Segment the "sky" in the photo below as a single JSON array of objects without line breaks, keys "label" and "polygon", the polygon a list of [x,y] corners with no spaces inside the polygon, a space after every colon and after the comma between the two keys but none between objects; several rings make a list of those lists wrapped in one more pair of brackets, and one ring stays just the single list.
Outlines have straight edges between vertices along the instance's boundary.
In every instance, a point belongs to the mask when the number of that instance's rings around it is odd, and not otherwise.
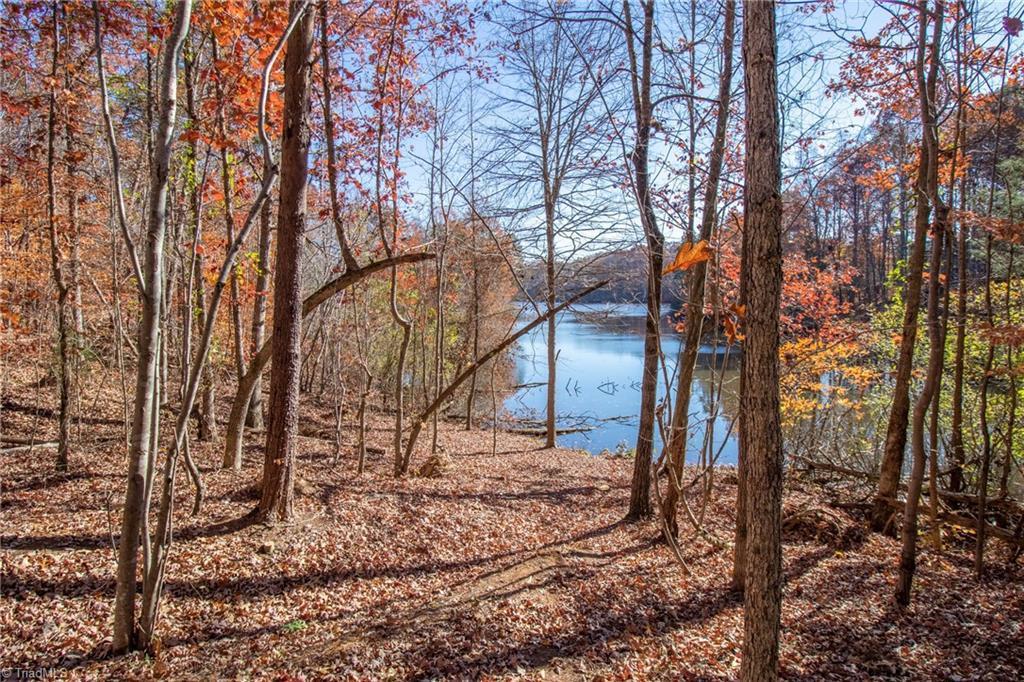
[{"label": "sky", "polygon": [[[809,13],[806,1],[781,2],[777,15],[779,40],[779,80],[785,149],[799,136],[814,137],[813,152],[825,156],[845,141],[855,137],[873,118],[854,94],[827,94],[828,84],[837,78],[849,48],[845,41],[875,35],[897,9],[894,4],[860,0],[837,2],[828,13],[819,7]],[[510,37],[497,23],[481,20],[479,42],[482,61],[493,68],[492,78],[483,84],[472,74],[454,74],[435,94],[448,110],[448,131],[444,139],[449,187],[462,184],[461,188],[448,190],[456,204],[464,204],[470,193],[469,154],[482,169],[488,162],[489,134],[500,116],[488,109],[502,90],[522,84],[508,82],[509,75],[495,56]],[[621,185],[608,191],[609,212],[598,220],[595,235],[617,230],[614,239],[593,238],[585,252],[642,241],[632,193]],[[483,169],[472,187],[477,198],[491,196],[487,208],[480,211],[522,209],[515,215],[505,215],[500,219],[506,227],[524,235],[538,232],[542,218],[541,212],[526,208],[539,200],[539,183],[532,196],[498,197],[486,180],[488,173]],[[429,215],[430,161],[435,140],[427,133],[410,142],[406,158],[408,188],[415,198],[413,212],[424,223]],[[685,148],[661,141],[653,147],[651,169],[655,184],[670,191],[685,192],[687,179],[678,169],[687,167]],[[697,94],[712,98],[716,97],[721,24],[720,19],[698,30],[697,54],[702,85]],[[665,41],[688,32],[689,2],[664,2],[658,4],[658,21]],[[978,23],[988,40],[999,40],[998,19],[1010,12],[1017,16],[1021,8],[981,1]],[[686,135],[685,109],[676,106],[658,116],[666,129]],[[663,227],[670,242],[685,236],[678,217],[662,213]],[[699,165],[704,159],[713,111],[709,106],[706,127],[695,143]],[[742,101],[742,74],[738,70],[733,80],[734,101]],[[733,63],[741,63],[741,26],[738,21]],[[699,12],[717,13],[717,6],[701,1]],[[557,249],[567,252],[579,247],[562,240]],[[796,153],[791,151],[783,160],[791,172]],[[629,147],[628,116],[624,116],[624,144]],[[621,158],[623,145],[615,141],[612,152]],[[733,116],[734,130],[741,130],[740,116]],[[435,69],[449,68],[451,64],[436,64]],[[788,172],[783,174],[791,180],[795,174]]]}]

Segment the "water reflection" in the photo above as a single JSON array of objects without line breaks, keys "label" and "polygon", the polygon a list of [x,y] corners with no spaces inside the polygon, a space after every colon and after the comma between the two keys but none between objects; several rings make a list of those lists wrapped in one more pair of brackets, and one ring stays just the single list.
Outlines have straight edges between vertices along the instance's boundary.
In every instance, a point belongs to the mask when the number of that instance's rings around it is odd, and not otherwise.
[{"label": "water reflection", "polygon": [[[586,428],[590,430],[563,434],[557,439],[560,446],[586,449],[595,453],[605,449],[614,450],[623,442],[627,448],[635,447],[643,357],[644,310],[642,306],[601,304],[580,307],[578,314],[566,312],[558,318],[557,337],[558,390],[556,399],[559,429]],[[708,347],[699,359],[693,382],[690,405],[691,433],[688,443],[688,457],[692,462],[700,452],[709,418],[714,415],[710,432],[711,451],[719,454],[718,463],[735,464],[737,456],[736,430],[731,425],[738,408],[738,372],[735,352],[725,356],[713,354]],[[546,396],[546,330],[542,327],[521,339],[517,355],[517,383],[523,387],[505,402],[506,409],[521,420],[543,420]],[[662,324],[662,344],[669,376],[673,377],[681,340],[670,325]],[[728,361],[728,369],[712,371],[712,359]],[[662,373],[658,392],[664,397],[665,381]],[[660,437],[654,451],[660,452]]]}]

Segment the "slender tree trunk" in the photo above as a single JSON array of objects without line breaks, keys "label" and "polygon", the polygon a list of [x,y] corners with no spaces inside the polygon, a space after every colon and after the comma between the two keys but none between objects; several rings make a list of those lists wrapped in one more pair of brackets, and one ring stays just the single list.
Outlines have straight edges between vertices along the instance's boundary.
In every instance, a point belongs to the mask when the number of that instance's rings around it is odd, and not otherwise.
[{"label": "slender tree trunk", "polygon": [[[952,399],[952,417],[950,435],[950,448],[952,462],[949,485],[952,492],[962,492],[964,485],[963,469],[966,459],[963,437],[963,391],[964,381],[968,283],[967,276],[967,240],[968,226],[961,220],[958,232],[957,263],[957,274],[958,278],[957,293],[956,329]],[[966,210],[966,180],[962,178],[960,192],[960,211]]]},{"label": "slender tree trunk", "polygon": [[[477,359],[479,354],[479,343],[480,327],[479,320],[480,312],[479,299],[480,295],[479,286],[479,265],[477,259],[476,231],[474,228],[471,233],[472,292],[471,297],[472,308],[471,312],[472,326],[471,332],[472,344],[472,356],[474,363]],[[470,378],[470,385],[468,391],[466,405],[466,421],[465,426],[466,430],[472,430],[474,422],[475,403],[477,388],[477,378],[475,372]]]},{"label": "slender tree trunk", "polygon": [[[928,440],[928,458],[929,512],[930,532],[933,550],[937,552],[942,552],[942,530],[940,518],[939,479],[940,474],[939,467],[939,437],[941,400],[943,384],[943,367],[946,361],[945,352],[948,334],[950,313],[950,288],[948,284],[951,280],[953,241],[951,220],[947,220],[945,232],[945,263],[941,279],[943,300],[941,306],[940,341],[942,356],[929,411]],[[952,204],[954,182],[951,178],[949,199]]]},{"label": "slender tree trunk", "polygon": [[334,225],[341,258],[347,269],[357,268],[357,262],[350,249],[342,217],[338,196],[336,145],[334,137],[334,126],[331,79],[332,72],[329,49],[328,28],[328,12],[329,6],[327,0],[321,0],[319,9],[320,15],[320,44],[322,99],[324,118],[324,130],[328,163],[327,167],[332,221]]},{"label": "slender tree trunk", "polygon": [[269,409],[270,420],[267,432],[260,501],[256,511],[256,519],[262,521],[288,521],[292,516],[295,456],[295,439],[298,423],[302,312],[301,255],[306,215],[306,188],[309,169],[309,123],[313,15],[304,2],[292,0],[289,15],[305,12],[288,40],[285,59],[284,119],[282,128],[280,197],[278,215],[278,242],[275,271],[273,334],[275,338]]},{"label": "slender tree trunk", "polygon": [[[163,244],[166,231],[167,194],[171,145],[176,115],[177,62],[189,27],[192,5],[191,0],[181,0],[176,7],[173,27],[165,42],[159,91],[159,121],[150,183],[146,251],[144,270],[138,267],[138,259],[133,255],[133,265],[137,273],[144,273],[139,283],[142,300],[142,316],[137,339],[138,360],[127,486],[121,528],[114,608],[112,652],[123,652],[136,644],[135,606],[137,586],[138,551],[144,526],[152,477],[159,394],[158,369],[161,340],[160,322],[164,280],[163,265]],[[98,3],[94,2],[94,29],[97,47],[97,66],[100,76],[104,114],[119,203],[121,203],[116,144],[109,111],[100,34],[100,13]],[[126,229],[122,204],[119,210],[122,227]],[[148,552],[148,537],[143,551]]]},{"label": "slender tree trunk", "polygon": [[[556,316],[550,316],[547,321],[546,347],[547,353],[546,433],[545,438],[545,446],[553,449],[556,445],[557,426],[556,421],[557,413],[556,408],[557,354],[556,333],[557,321]],[[547,289],[547,305],[549,310],[556,306],[556,282],[555,259],[554,199],[550,197],[550,191],[545,187],[545,227],[546,249],[545,270]]]},{"label": "slender tree trunk", "polygon": [[938,384],[938,377],[941,372],[943,353],[938,309],[944,232],[947,226],[948,208],[938,197],[938,132],[932,107],[935,89],[941,40],[943,4],[941,0],[936,1],[936,17],[929,57],[929,73],[925,76],[928,16],[926,0],[921,0],[919,7],[919,40],[917,58],[918,89],[925,94],[921,99],[922,135],[922,161],[924,184],[918,188],[918,202],[932,202],[936,207],[936,217],[933,234],[929,279],[927,318],[930,346],[929,358],[924,387],[915,404],[912,425],[912,469],[909,481],[902,530],[902,546],[895,597],[898,604],[905,605],[909,604],[916,565],[916,548],[918,524],[918,511],[926,464],[925,439],[925,418]]},{"label": "slender tree trunk", "polygon": [[753,0],[745,4],[743,44],[746,102],[744,201],[744,251],[740,274],[746,285],[745,337],[741,371],[744,379],[740,400],[741,430],[745,435],[747,558],[744,598],[744,640],[740,679],[763,681],[777,679],[782,586],[781,522],[782,451],[778,381],[779,313],[782,278],[782,207],[776,59],[775,4]]},{"label": "slender tree trunk", "polygon": [[[977,489],[977,514],[978,528],[976,538],[974,563],[976,576],[980,581],[984,576],[984,555],[987,538],[987,527],[985,522],[988,500],[988,487],[991,464],[992,449],[991,434],[988,421],[988,390],[994,359],[995,350],[993,341],[989,339],[980,388],[979,411],[979,428],[982,438],[981,464]],[[997,109],[995,141],[990,169],[990,181],[986,217],[991,217],[993,212],[1002,116],[1004,108],[1004,99],[1009,51],[1009,43],[1006,58],[1003,63]],[[985,319],[990,328],[994,321],[994,315],[992,297],[992,272],[993,236],[990,231],[986,237],[985,262]],[[1010,272],[1007,276],[1007,287],[1011,284]]]},{"label": "slender tree trunk", "polygon": [[[256,291],[253,309],[250,356],[254,359],[264,342],[266,323],[266,305],[270,283],[269,261],[272,237],[271,230],[271,202],[268,196],[261,209],[259,238],[258,269],[256,284]],[[246,416],[245,426],[256,429],[262,429],[264,425],[261,379],[263,373],[259,373],[256,377]]]},{"label": "slender tree trunk", "polygon": [[[202,235],[203,187],[205,183],[207,165],[204,161],[202,173],[199,172],[199,139],[193,138],[189,144],[183,171],[188,198],[191,227],[189,257],[181,256],[181,261],[188,264],[188,274],[184,276],[186,284],[181,306],[181,344],[180,355],[181,383],[179,395],[183,411],[188,400],[187,389],[192,362],[193,310],[194,290],[196,285],[197,263],[200,257],[199,243]],[[198,126],[195,96],[195,88],[197,77],[194,33],[190,34],[184,57],[184,77],[186,92],[186,108],[190,126]],[[190,441],[186,432],[183,451],[187,470],[195,488],[195,498],[192,514],[198,514],[204,495],[204,488],[199,470],[191,455]]]},{"label": "slender tree trunk", "polygon": [[[52,277],[57,291],[56,315],[57,319],[58,376],[59,390],[58,447],[56,463],[56,470],[60,472],[67,471],[69,466],[71,380],[72,372],[70,360],[69,339],[71,323],[68,301],[70,290],[66,277],[64,259],[61,249],[56,208],[56,153],[55,149],[57,118],[57,73],[60,60],[60,7],[55,1],[52,6],[53,48],[47,136],[47,209]],[[74,195],[72,190],[69,212],[74,210]],[[66,182],[71,183],[72,175],[70,167]]]},{"label": "slender tree trunk", "polygon": [[[707,268],[707,261],[702,261],[693,266],[689,279],[689,294],[687,304],[686,333],[677,368],[678,380],[669,441],[667,448],[669,465],[670,483],[665,499],[663,512],[666,531],[674,538],[678,535],[677,510],[688,436],[689,407],[694,370],[702,336]],[[735,0],[726,0],[722,51],[723,59],[719,82],[718,109],[702,212],[699,239],[706,241],[712,239],[717,213],[718,186],[723,163],[731,94],[732,58],[734,35]]]},{"label": "slender tree trunk", "polygon": [[[226,239],[229,244],[233,242],[235,237],[234,201],[235,182],[233,153],[228,149],[226,142],[228,138],[224,112],[226,100],[221,78],[219,74],[214,79],[215,91],[218,102],[216,121],[219,133],[225,144],[221,145],[220,153],[221,169],[221,178]],[[233,356],[236,375],[236,379],[240,379],[245,370],[241,308],[237,273],[233,273],[230,284],[230,305],[233,345]],[[216,40],[211,40],[212,57],[215,65],[219,60],[219,52]]]},{"label": "slender tree trunk", "polygon": [[640,213],[648,250],[648,276],[647,280],[644,360],[641,387],[641,403],[629,508],[625,517],[629,520],[638,520],[651,515],[650,484],[660,351],[660,306],[664,249],[664,238],[657,224],[649,182],[648,160],[651,125],[653,118],[651,92],[654,21],[654,0],[641,3],[644,15],[640,58],[636,53],[636,39],[628,0],[623,0],[624,21],[632,84],[636,139],[630,160],[633,172],[633,189]]},{"label": "slender tree trunk", "polygon": [[[976,516],[978,521],[974,560],[975,574],[980,581],[984,576],[984,555],[987,538],[987,527],[985,521],[988,502],[988,484],[990,475],[992,447],[989,423],[988,396],[989,381],[993,365],[995,350],[994,342],[989,341],[979,392],[979,428],[982,438],[981,464],[977,486]],[[991,290],[992,270],[992,233],[986,236],[986,259],[985,303],[987,321],[991,326],[993,319],[993,311]],[[994,176],[991,181],[995,182]]]},{"label": "slender tree trunk", "polygon": [[[1000,498],[1006,498],[1009,492],[1009,482],[1014,455],[1014,436],[1017,418],[1018,396],[1017,378],[1014,361],[1014,347],[1008,345],[1005,350],[1006,354],[1006,372],[1009,377],[1009,403],[1004,442],[1005,447],[998,492]],[[1004,304],[1007,324],[1012,325],[1011,293],[1013,278],[1015,246],[1012,242],[1009,247]],[[1013,219],[1013,212],[1011,207],[1010,215],[1011,223]],[[1007,197],[1012,203],[1012,195]]]},{"label": "slender tree trunk", "polygon": [[[873,530],[880,532],[886,530],[892,517],[904,462],[910,406],[909,390],[912,372],[923,281],[923,270],[931,206],[927,189],[931,167],[935,162],[934,150],[930,141],[935,123],[931,105],[934,100],[937,61],[931,65],[927,78],[924,71],[924,59],[927,48],[927,1],[920,0],[919,13],[925,23],[919,30],[918,59],[917,63],[919,100],[923,128],[921,154],[915,190],[916,204],[914,236],[908,269],[904,303],[905,308],[894,389],[878,486],[871,513],[870,523]],[[938,42],[942,36],[938,29],[933,39]]]},{"label": "slender tree trunk", "polygon": [[936,229],[932,241],[927,316],[930,345],[929,359],[924,388],[915,403],[912,424],[912,469],[909,481],[902,530],[902,545],[896,594],[896,601],[903,606],[909,605],[913,579],[916,566],[916,549],[918,530],[918,512],[927,458],[925,439],[925,421],[927,412],[938,389],[938,383],[942,368],[943,350],[939,313],[939,276],[941,271],[943,236],[942,232],[949,209],[940,204],[936,212]]}]

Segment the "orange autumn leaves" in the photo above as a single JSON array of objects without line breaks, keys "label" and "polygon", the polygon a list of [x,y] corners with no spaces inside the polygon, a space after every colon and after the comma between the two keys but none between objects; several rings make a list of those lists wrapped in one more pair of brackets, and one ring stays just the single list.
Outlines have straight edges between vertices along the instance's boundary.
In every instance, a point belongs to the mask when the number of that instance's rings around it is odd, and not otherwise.
[{"label": "orange autumn leaves", "polygon": [[[714,254],[714,250],[706,239],[682,244],[676,253],[673,262],[662,271],[664,275],[688,270],[698,264],[708,261]],[[728,313],[722,321],[727,341],[730,345],[744,338],[739,330],[745,315],[745,306],[735,304],[729,307]]]},{"label": "orange autumn leaves", "polygon": [[712,256],[714,252],[707,240],[702,240],[695,242],[689,242],[681,245],[673,261],[669,266],[665,268],[662,274],[667,275],[673,272],[687,270],[697,264],[709,260]]}]

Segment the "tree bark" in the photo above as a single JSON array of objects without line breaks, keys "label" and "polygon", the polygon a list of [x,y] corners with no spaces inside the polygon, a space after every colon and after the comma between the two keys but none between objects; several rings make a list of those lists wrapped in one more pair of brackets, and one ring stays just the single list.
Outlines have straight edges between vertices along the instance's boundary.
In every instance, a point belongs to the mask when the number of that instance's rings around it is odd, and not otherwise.
[{"label": "tree bark", "polygon": [[[914,237],[908,267],[904,304],[904,313],[895,381],[878,487],[870,516],[870,526],[877,532],[882,532],[891,527],[892,507],[901,478],[906,448],[908,422],[910,413],[910,397],[909,393],[923,284],[923,271],[931,206],[927,189],[931,164],[935,158],[930,139],[934,121],[931,105],[935,100],[935,64],[930,68],[927,78],[924,72],[924,58],[926,47],[927,25],[920,27],[917,64],[919,105],[922,117],[921,157],[914,191],[916,200]],[[927,0],[920,0],[918,9],[921,16],[927,15]],[[936,32],[935,41],[940,40],[940,34]]]},{"label": "tree bark", "polygon": [[744,637],[740,678],[746,680],[775,680],[778,676],[778,655],[782,589],[781,517],[782,451],[778,381],[779,313],[782,277],[782,207],[776,59],[775,4],[751,0],[745,3],[743,47],[746,100],[744,203],[744,250],[740,274],[746,286],[745,337],[741,369],[744,378],[740,400],[740,426],[746,446],[746,577],[744,595]]},{"label": "tree bark", "polygon": [[[64,258],[60,246],[58,223],[56,212],[56,187],[55,178],[56,154],[55,150],[57,117],[57,73],[60,60],[60,7],[54,1],[52,8],[53,47],[47,135],[47,209],[51,272],[57,292],[56,312],[58,337],[57,342],[59,367],[58,372],[59,394],[58,445],[56,467],[57,472],[68,471],[69,461],[71,378],[71,368],[69,348],[70,318],[68,303],[70,289],[65,272]],[[74,200],[69,202],[69,209],[74,211]],[[67,182],[71,183],[70,167]]]},{"label": "tree bark", "polygon": [[[705,287],[707,276],[707,261],[702,261],[693,266],[690,272],[685,341],[680,353],[677,370],[678,380],[669,441],[667,448],[670,483],[665,499],[663,513],[666,531],[674,538],[678,536],[677,509],[688,436],[689,407],[694,370],[702,334],[704,315]],[[731,93],[735,13],[735,0],[725,0],[722,53],[723,59],[719,81],[718,104],[715,132],[710,153],[710,161],[702,211],[699,239],[707,241],[712,237],[716,220],[718,188],[724,157]]]},{"label": "tree bark", "polygon": [[[235,185],[233,156],[227,145],[228,137],[224,113],[226,102],[222,83],[219,74],[214,79],[215,90],[218,102],[216,118],[219,133],[222,139],[220,152],[223,201],[226,240],[229,245],[235,240],[234,197]],[[244,339],[238,278],[237,273],[233,273],[230,283],[230,300],[229,305],[231,316],[234,361],[236,380],[244,374]],[[219,61],[217,40],[211,41],[214,64]]]},{"label": "tree bark", "polygon": [[915,403],[912,424],[912,469],[909,481],[902,530],[902,545],[896,594],[896,602],[904,606],[909,604],[912,584],[916,566],[916,549],[918,529],[918,512],[926,465],[925,422],[927,412],[937,391],[941,374],[944,349],[941,339],[939,312],[939,276],[941,268],[943,237],[942,232],[948,210],[945,206],[939,205],[936,212],[936,227],[932,242],[927,317],[930,345],[929,359],[924,388]]},{"label": "tree bark", "polygon": [[163,251],[167,220],[167,194],[171,144],[176,116],[177,62],[189,28],[192,5],[191,0],[181,0],[176,7],[173,25],[164,45],[161,78],[159,88],[159,118],[150,183],[145,265],[142,271],[127,232],[117,168],[117,150],[109,111],[100,32],[100,10],[97,2],[93,3],[98,72],[100,77],[104,114],[119,204],[119,216],[139,280],[139,287],[142,300],[142,315],[137,339],[138,361],[126,493],[118,552],[117,573],[113,619],[112,652],[121,653],[136,645],[138,637],[135,618],[138,554],[148,501],[149,488],[152,476],[159,393],[158,368],[161,340],[160,322],[164,280]]},{"label": "tree bark", "polygon": [[267,432],[260,501],[256,510],[256,519],[260,521],[288,521],[293,515],[295,440],[298,422],[302,311],[301,259],[306,213],[306,188],[309,170],[309,152],[310,136],[309,121],[313,14],[302,0],[291,0],[290,16],[305,12],[288,40],[285,59],[284,118],[282,130],[280,195],[277,226],[278,240],[275,270],[273,333],[277,341],[274,345],[269,408],[270,420]]},{"label": "tree bark", "polygon": [[[266,305],[270,283],[269,261],[272,238],[271,229],[271,204],[269,196],[265,201],[261,210],[259,239],[258,268],[252,323],[250,356],[255,358],[264,343],[266,323]],[[264,425],[261,380],[262,374],[258,373],[256,377],[246,416],[245,426],[256,429],[262,429]]]},{"label": "tree bark", "polygon": [[640,2],[644,13],[640,58],[636,53],[636,39],[628,0],[623,1],[624,22],[633,94],[633,104],[636,132],[635,144],[630,160],[633,171],[633,189],[638,206],[648,250],[648,276],[647,280],[644,360],[641,387],[641,402],[629,507],[626,520],[638,520],[651,515],[650,483],[660,352],[660,306],[664,249],[664,238],[658,226],[649,184],[649,145],[653,116],[651,94],[654,21],[654,0]]},{"label": "tree bark", "polygon": [[[977,488],[976,514],[978,521],[974,557],[975,576],[980,580],[984,577],[984,555],[987,538],[985,520],[988,502],[988,483],[990,474],[992,447],[989,423],[988,395],[989,381],[993,365],[995,349],[994,343],[989,341],[979,392],[979,428],[982,438],[981,463]],[[993,317],[991,287],[992,275],[992,233],[986,236],[986,285],[985,296],[986,320],[991,326]],[[993,176],[992,183],[996,182]]]},{"label": "tree bark", "polygon": [[[949,486],[955,492],[962,492],[964,485],[963,469],[966,459],[963,437],[963,392],[965,368],[965,352],[968,286],[967,275],[967,235],[969,227],[961,220],[958,231],[957,264],[958,283],[957,288],[956,330],[954,357],[954,371],[952,397],[952,418],[950,430],[950,446],[952,461]],[[960,198],[960,206],[962,212],[966,209],[966,179],[961,181]]]},{"label": "tree bark", "polygon": [[[930,202],[936,206],[936,218],[932,244],[927,312],[930,346],[929,360],[924,387],[915,404],[912,425],[912,444],[913,462],[909,482],[902,529],[902,545],[895,597],[898,604],[906,606],[909,602],[916,562],[916,546],[918,522],[918,512],[926,462],[925,441],[925,417],[938,381],[944,349],[941,343],[941,331],[938,324],[939,286],[942,252],[948,209],[939,199],[937,183],[938,171],[938,132],[932,105],[938,71],[939,48],[941,40],[943,3],[936,1],[936,21],[928,57],[931,64],[926,78],[925,73],[927,28],[929,21],[926,0],[919,2],[919,34],[916,66],[922,122],[922,148],[921,161],[924,183],[917,188],[919,202]],[[907,311],[913,307],[908,299]]]}]

